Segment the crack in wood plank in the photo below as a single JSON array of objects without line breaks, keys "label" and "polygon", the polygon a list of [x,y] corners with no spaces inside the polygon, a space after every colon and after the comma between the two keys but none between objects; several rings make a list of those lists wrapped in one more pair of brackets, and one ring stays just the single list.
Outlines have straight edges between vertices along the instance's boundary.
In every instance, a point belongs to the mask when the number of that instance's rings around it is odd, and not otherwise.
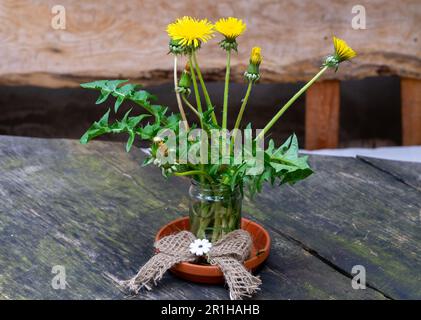
[{"label": "crack in wood plank", "polygon": [[[357,156],[356,158],[366,164],[378,170],[391,176],[397,181],[417,191],[421,192],[421,188],[411,184],[412,183],[407,182],[404,178],[400,177],[394,173],[370,161],[370,158],[368,157]],[[420,166],[421,168],[421,163]]]},{"label": "crack in wood plank", "polygon": [[[299,240],[290,235],[287,234],[277,229],[268,226],[267,228],[271,231],[276,233],[287,240],[294,243],[300,247],[314,257],[329,267],[335,270],[335,271],[352,280],[353,279],[353,275],[323,256],[317,252],[317,250],[311,248]],[[395,300],[390,296],[381,290],[370,283],[366,281],[366,287],[371,289],[377,292],[386,298],[390,300]]]}]

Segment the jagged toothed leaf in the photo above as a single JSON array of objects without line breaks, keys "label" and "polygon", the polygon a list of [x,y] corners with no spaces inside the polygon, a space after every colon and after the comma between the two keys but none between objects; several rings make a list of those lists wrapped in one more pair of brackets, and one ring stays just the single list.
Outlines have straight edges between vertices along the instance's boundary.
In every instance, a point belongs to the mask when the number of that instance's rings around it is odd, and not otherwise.
[{"label": "jagged toothed leaf", "polygon": [[81,144],[85,144],[87,143],[94,138],[103,134],[111,132],[111,130],[108,125],[110,109],[108,109],[108,110],[101,118],[98,122],[94,122],[91,126],[80,139]]},{"label": "jagged toothed leaf", "polygon": [[109,91],[107,91],[101,90],[100,95],[96,101],[95,104],[100,104],[106,101],[108,98],[111,92]]},{"label": "jagged toothed leaf", "polygon": [[129,83],[115,89],[114,90],[114,94],[117,95],[127,96],[132,94],[134,90],[137,90],[140,86],[141,85]]},{"label": "jagged toothed leaf", "polygon": [[132,108],[130,108],[125,114],[122,119],[121,122],[125,124],[127,123],[127,121],[128,117],[132,110]]},{"label": "jagged toothed leaf", "polygon": [[159,125],[155,124],[148,124],[143,127],[144,128],[141,127],[137,128],[136,133],[140,135],[141,139],[148,140],[149,140],[156,136],[157,133],[160,129]]},{"label": "jagged toothed leaf", "polygon": [[98,122],[99,125],[104,126],[108,125],[109,119],[110,109],[108,109],[106,113],[102,116]]},{"label": "jagged toothed leaf", "polygon": [[166,120],[167,120],[166,128],[172,129],[174,130],[178,129],[179,123],[179,122],[181,119],[181,115],[172,113]]},{"label": "jagged toothed leaf", "polygon": [[298,140],[295,134],[293,134],[287,139],[283,145],[282,145],[271,154],[269,162],[270,166],[274,168],[277,176],[281,179],[281,183],[294,183],[297,181],[305,178],[312,174],[312,171],[307,162],[307,156],[300,157],[299,154]]},{"label": "jagged toothed leaf", "polygon": [[124,101],[125,100],[130,99],[133,91],[137,89],[140,85],[132,84],[126,84],[113,90],[112,95],[117,98],[116,99],[115,103],[114,108],[115,113],[117,113],[120,106]]},{"label": "jagged toothed leaf", "polygon": [[133,128],[137,126],[142,120],[148,117],[150,117],[150,115],[146,114],[141,114],[141,115],[134,117],[129,117],[127,121],[127,126],[131,128]]},{"label": "jagged toothed leaf", "polygon": [[105,88],[109,90],[109,91],[113,91],[117,89],[117,87],[123,83],[127,82],[129,80],[108,80],[105,84]]},{"label": "jagged toothed leaf", "polygon": [[125,99],[126,98],[122,96],[118,96],[118,97],[115,102],[114,107],[114,112],[117,113],[119,108]]},{"label": "jagged toothed leaf", "polygon": [[85,83],[80,84],[80,85],[82,88],[91,89],[99,89],[103,88],[108,80],[98,80],[96,81]]},{"label": "jagged toothed leaf", "polygon": [[152,101],[156,100],[156,97],[148,92],[144,90],[139,90],[134,92],[133,92],[131,96],[131,100],[139,104],[144,105],[150,105],[150,101]]},{"label": "jagged toothed leaf", "polygon": [[135,139],[135,134],[133,130],[129,130],[129,136],[126,146],[126,152],[129,152],[132,146]]}]

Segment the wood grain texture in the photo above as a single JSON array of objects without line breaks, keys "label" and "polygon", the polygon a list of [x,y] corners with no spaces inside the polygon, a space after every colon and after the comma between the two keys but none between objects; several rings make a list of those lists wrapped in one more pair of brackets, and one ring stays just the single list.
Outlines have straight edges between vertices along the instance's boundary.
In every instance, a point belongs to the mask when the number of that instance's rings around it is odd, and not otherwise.
[{"label": "wood grain texture", "polygon": [[336,80],[324,81],[316,83],[307,91],[306,96],[305,127],[305,147],[309,150],[327,148],[337,148],[339,141],[339,123],[340,101],[340,83]]},{"label": "wood grain texture", "polygon": [[[94,142],[82,147],[77,141],[10,137],[2,136],[0,140],[0,192],[2,199],[0,208],[0,299],[120,299],[125,297],[106,275],[124,279],[131,277],[153,254],[152,243],[156,231],[165,223],[187,213],[187,191],[189,184],[188,179],[169,179],[165,183],[158,170],[139,166],[143,157],[139,150],[126,154],[122,143]],[[374,289],[352,290],[350,277],[342,274],[308,250],[284,236],[277,226],[272,228],[266,207],[261,207],[255,202],[246,205],[246,211],[253,214],[252,218],[264,221],[272,236],[272,250],[268,261],[260,272],[263,283],[262,290],[256,295],[255,299],[385,299],[384,295]],[[139,299],[228,299],[225,287],[198,285],[179,280],[168,273],[155,290],[142,292]],[[51,286],[52,275],[51,268],[55,265],[62,265],[66,267],[68,287],[64,290],[54,290]]]},{"label": "wood grain texture", "polygon": [[[354,15],[351,11],[356,1],[344,0],[313,1],[309,0],[292,2],[265,0],[254,1],[230,0],[196,2],[192,0],[184,1],[161,0],[157,1],[108,0],[60,1],[66,10],[66,30],[54,30],[51,26],[51,8],[58,3],[54,0],[33,1],[19,0],[1,0],[0,5],[0,17],[3,25],[0,31],[0,49],[2,60],[0,67],[0,84],[27,84],[52,87],[75,86],[80,82],[101,78],[129,78],[146,84],[164,82],[170,80],[172,59],[167,54],[168,39],[165,31],[166,25],[177,17],[188,15],[212,19],[233,15],[244,19],[248,26],[246,34],[239,39],[239,55],[232,58],[232,75],[234,80],[242,82],[251,47],[258,45],[263,48],[262,81],[273,82],[291,82],[307,80],[317,72],[323,57],[332,52],[331,36],[335,34],[347,40],[358,53],[358,58],[351,63],[343,63],[339,73],[329,72],[323,77],[343,79],[392,74],[421,79],[421,27],[421,6],[419,0],[376,0],[363,2],[367,16],[366,30],[354,30],[351,25]],[[217,45],[219,36],[201,49],[199,57],[208,80],[223,79],[225,56]]]},{"label": "wood grain texture", "polygon": [[358,156],[358,158],[366,162],[383,171],[388,173],[394,177],[398,180],[408,185],[413,187],[421,192],[421,164],[419,163],[411,162],[395,161],[375,158],[363,156]]},{"label": "wood grain texture", "polygon": [[401,98],[402,120],[402,140],[403,145],[421,145],[421,80],[403,78],[405,79],[401,79]]},{"label": "wood grain texture", "polygon": [[[350,273],[354,265],[361,265],[365,267],[367,275],[367,283],[384,293],[389,297],[397,299],[421,299],[421,293],[421,215],[421,193],[389,174],[358,159],[341,157],[311,156],[310,163],[315,172],[311,177],[293,186],[287,186],[281,189],[268,187],[254,200],[260,210],[266,213],[260,220],[283,232],[306,248],[310,248],[320,256],[331,262],[344,272]],[[421,170],[420,164],[417,171]],[[246,209],[252,214],[252,210]]]}]

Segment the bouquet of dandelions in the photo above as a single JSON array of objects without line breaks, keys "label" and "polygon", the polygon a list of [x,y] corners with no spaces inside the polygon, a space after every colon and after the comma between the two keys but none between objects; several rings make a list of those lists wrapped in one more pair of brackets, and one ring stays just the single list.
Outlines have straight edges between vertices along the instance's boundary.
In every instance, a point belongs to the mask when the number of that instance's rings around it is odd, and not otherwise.
[{"label": "bouquet of dandelions", "polygon": [[[259,66],[262,62],[261,48],[257,47],[252,48],[248,67],[244,74],[245,80],[248,84],[239,108],[234,127],[229,133],[227,126],[227,118],[231,55],[238,50],[237,38],[245,32],[246,24],[241,20],[233,17],[221,19],[213,24],[206,19],[200,20],[190,17],[183,17],[168,25],[167,31],[170,38],[169,50],[174,56],[174,86],[179,112],[169,114],[166,107],[154,103],[155,97],[135,84],[127,83],[127,80],[103,80],[80,84],[83,88],[99,90],[100,95],[96,103],[103,103],[110,95],[115,98],[114,112],[117,113],[120,106],[126,99],[147,112],[139,115],[131,115],[132,108],[119,120],[109,123],[109,109],[100,120],[94,123],[80,139],[83,144],[98,136],[109,133],[125,133],[129,135],[125,150],[130,150],[136,138],[148,141],[150,145],[150,153],[144,161],[145,165],[152,164],[160,167],[164,176],[190,176],[192,183],[190,190],[190,221],[191,231],[199,238],[207,238],[214,242],[230,231],[240,228],[242,198],[245,187],[252,194],[261,191],[264,182],[284,184],[296,182],[309,176],[313,172],[307,163],[307,157],[300,157],[298,153],[298,144],[296,136],[292,135],[278,148],[272,139],[264,148],[264,136],[291,105],[329,68],[337,69],[340,63],[357,55],[343,40],[333,37],[334,53],[325,58],[319,72],[292,97],[274,116],[262,130],[256,130],[254,136],[251,124],[246,125],[242,131],[242,119],[252,88],[260,78]],[[213,104],[207,90],[197,57],[198,50],[214,36],[215,30],[224,37],[218,44],[226,53],[226,70],[221,123],[216,115],[221,109]],[[184,69],[178,78],[177,61],[180,57],[185,58],[187,62]],[[189,122],[185,112],[190,111],[190,116],[195,118],[197,122]],[[200,89],[203,93],[204,101],[202,101]]]}]

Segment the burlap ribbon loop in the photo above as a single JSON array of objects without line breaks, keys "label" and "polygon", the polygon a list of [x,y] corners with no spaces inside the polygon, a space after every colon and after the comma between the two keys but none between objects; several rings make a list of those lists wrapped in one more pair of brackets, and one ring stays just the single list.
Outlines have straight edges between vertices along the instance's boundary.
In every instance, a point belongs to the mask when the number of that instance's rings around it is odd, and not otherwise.
[{"label": "burlap ribbon loop", "polygon": [[[244,297],[249,297],[258,290],[261,283],[260,278],[252,275],[244,266],[243,263],[247,258],[250,252],[252,241],[248,232],[243,230],[236,230],[226,235],[213,245],[208,254],[208,261],[213,265],[217,265],[223,273],[230,292],[230,298],[234,300],[241,299]],[[144,287],[150,290],[152,281],[156,285],[166,271],[176,264],[182,262],[194,262],[199,258],[190,252],[189,246],[196,238],[190,231],[182,231],[175,234],[164,237],[156,242],[154,246],[157,250],[157,254],[152,257],[139,271],[133,278],[126,281],[122,281],[120,284],[137,294],[142,287]]]}]

